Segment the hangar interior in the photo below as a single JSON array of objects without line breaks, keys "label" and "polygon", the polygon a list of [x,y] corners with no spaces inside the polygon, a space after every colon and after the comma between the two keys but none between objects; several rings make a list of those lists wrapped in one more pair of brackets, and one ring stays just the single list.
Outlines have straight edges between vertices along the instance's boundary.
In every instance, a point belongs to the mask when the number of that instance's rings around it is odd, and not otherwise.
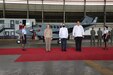
[{"label": "hangar interior", "polygon": [[113,18],[113,13],[112,9],[113,11],[112,5],[113,7],[113,1],[111,0],[0,0],[0,18],[35,18],[37,22],[64,22],[62,21],[69,22],[75,22],[76,20],[80,20],[86,15],[95,17],[95,16],[99,17],[98,21],[99,23],[103,23],[105,18],[107,20],[104,22],[113,22],[112,16]]},{"label": "hangar interior", "polygon": [[[111,27],[112,27],[113,18],[113,0],[0,0],[0,18],[7,18],[24,19],[34,19],[36,20],[36,24],[43,23],[74,23],[78,20],[82,21],[85,16],[95,17],[99,17],[98,18],[95,30],[96,30],[100,27],[103,27],[103,25],[107,25]],[[15,27],[14,31],[19,28],[17,28]],[[1,29],[0,33],[2,31]],[[85,31],[88,32],[90,31]],[[16,32],[14,35],[15,36]],[[90,33],[85,33],[88,34]],[[90,28],[89,30],[91,30]],[[11,31],[10,33],[12,33]],[[2,21],[1,22],[2,24]]]},{"label": "hangar interior", "polygon": [[[60,49],[58,50],[59,55],[55,49],[60,47],[60,43],[59,45],[55,42],[57,41],[52,41],[52,48],[53,48],[51,52],[47,52],[44,50],[45,46],[45,43],[41,40],[28,40],[27,42],[26,51],[22,51],[21,48],[21,44],[16,44],[17,39],[13,39],[16,37],[11,35],[11,39],[7,39],[7,35],[5,40],[4,37],[0,38],[0,75],[113,75],[113,50],[113,44],[109,45],[109,49],[107,50],[102,50],[103,47],[93,46],[91,48],[90,40],[83,40],[82,44],[83,48],[83,51],[79,53],[73,50],[69,49],[65,52],[61,52]],[[98,17],[98,21],[97,22],[96,27],[103,27],[103,25],[107,25],[111,27],[113,27],[113,0],[0,0],[0,19],[9,19],[13,18],[14,19],[31,19],[36,20],[36,24],[41,23],[74,23],[78,20],[82,21],[83,19],[86,15],[92,17]],[[53,60],[49,60],[38,61],[34,58],[38,58],[41,60],[40,58],[46,57],[47,54],[49,56],[47,57],[51,57],[53,52],[54,56],[59,56],[60,53],[60,58],[61,58],[67,54],[68,59],[71,54],[68,52],[72,51],[72,55],[74,52],[76,56],[77,54],[79,59],[80,57],[78,56],[90,58],[94,54],[92,53],[97,53],[94,58],[100,56],[99,58],[101,58],[104,60],[99,60],[98,58],[94,60],[93,58],[90,60],[81,59],[77,60],[70,60],[72,59],[66,60],[60,60],[56,59],[55,61]],[[6,34],[10,34],[9,32],[10,30],[11,34],[15,34],[15,28],[14,28],[10,23],[5,25],[12,26],[12,27],[6,31]],[[73,39],[68,41],[68,48],[75,48],[75,42]],[[2,31],[4,31],[1,26],[0,28],[0,36],[2,35]],[[41,54],[45,53],[45,55],[41,56],[40,55],[37,51],[43,52]],[[88,52],[89,49],[89,57],[88,54],[84,55],[85,52]],[[17,61],[22,59],[24,60],[28,60],[26,61]],[[0,21],[0,25],[3,24],[3,21]],[[34,60],[29,60],[29,59],[33,59]],[[109,57],[110,59],[106,58]],[[42,50],[39,49],[41,48]]]}]

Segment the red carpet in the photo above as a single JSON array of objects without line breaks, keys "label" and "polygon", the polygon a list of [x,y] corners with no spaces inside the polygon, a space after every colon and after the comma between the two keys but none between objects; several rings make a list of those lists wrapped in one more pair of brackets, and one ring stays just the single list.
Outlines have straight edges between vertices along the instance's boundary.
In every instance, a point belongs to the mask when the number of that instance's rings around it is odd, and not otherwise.
[{"label": "red carpet", "polygon": [[113,60],[113,47],[108,49],[109,50],[103,50],[102,48],[98,48],[94,47],[96,48],[90,47],[84,47],[82,50],[82,52],[76,52],[74,48],[68,48],[66,52],[62,52],[60,48],[52,48],[52,51],[50,52],[46,52],[44,48],[28,48],[27,51],[23,51],[19,48],[12,48],[8,49],[10,48],[4,49],[0,49],[0,55],[22,55],[15,61],[18,62],[24,62],[39,61],[53,61],[58,60],[56,61],[61,60]]}]

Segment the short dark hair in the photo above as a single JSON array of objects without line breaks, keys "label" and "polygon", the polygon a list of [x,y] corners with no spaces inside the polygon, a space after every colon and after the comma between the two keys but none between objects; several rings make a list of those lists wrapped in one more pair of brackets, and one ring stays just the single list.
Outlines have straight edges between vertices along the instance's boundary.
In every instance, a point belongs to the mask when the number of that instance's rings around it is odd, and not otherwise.
[{"label": "short dark hair", "polygon": [[65,25],[64,25],[61,27],[65,27]]},{"label": "short dark hair", "polygon": [[104,27],[108,29],[108,26],[106,26]]}]

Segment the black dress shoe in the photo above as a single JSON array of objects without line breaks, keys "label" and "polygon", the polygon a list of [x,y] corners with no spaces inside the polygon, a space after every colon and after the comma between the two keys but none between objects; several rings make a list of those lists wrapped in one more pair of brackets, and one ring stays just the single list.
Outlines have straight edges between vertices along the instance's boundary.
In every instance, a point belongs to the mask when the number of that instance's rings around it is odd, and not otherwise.
[{"label": "black dress shoe", "polygon": [[76,50],[77,52],[81,52],[81,50]]},{"label": "black dress shoe", "polygon": [[78,51],[81,52],[81,50]]},{"label": "black dress shoe", "polygon": [[65,50],[64,50],[65,52],[67,51]]},{"label": "black dress shoe", "polygon": [[63,52],[67,50],[62,50]]},{"label": "black dress shoe", "polygon": [[24,48],[21,50],[26,51],[26,49]]},{"label": "black dress shoe", "polygon": [[104,50],[108,50],[108,48],[104,48]]}]

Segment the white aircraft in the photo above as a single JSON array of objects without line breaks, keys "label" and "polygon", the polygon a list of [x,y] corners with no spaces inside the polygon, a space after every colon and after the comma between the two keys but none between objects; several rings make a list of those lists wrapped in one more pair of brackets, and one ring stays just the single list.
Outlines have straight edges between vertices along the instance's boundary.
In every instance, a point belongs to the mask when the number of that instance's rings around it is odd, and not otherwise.
[{"label": "white aircraft", "polygon": [[[44,40],[44,30],[46,27],[47,23],[42,23],[44,24],[38,23],[38,25],[34,25],[25,29],[27,30],[27,35],[29,36],[33,35],[34,31],[35,32],[37,37],[40,39]],[[91,26],[96,25],[98,17],[93,18],[88,16],[85,16],[82,22],[81,23],[81,24],[84,28],[86,30],[91,27]],[[49,23],[52,29],[53,33],[53,41],[55,39],[59,40],[59,30],[62,25],[60,24],[62,23]],[[70,35],[71,35],[73,28],[75,24],[76,23],[65,23],[65,25],[68,29],[69,36]],[[21,34],[21,31],[19,30],[16,32],[19,34]]]},{"label": "white aircraft", "polygon": [[[97,23],[97,21],[98,17],[93,18],[88,16],[86,16],[81,23],[81,24],[84,28],[86,30]],[[48,23],[43,23],[45,24],[39,24],[33,27],[34,31],[35,31],[38,38],[40,39],[44,39],[44,29],[46,28],[46,24]],[[62,23],[49,23],[52,29],[53,33],[53,39],[59,39],[59,30],[62,25],[60,24]],[[75,24],[76,23],[65,23],[65,25],[68,29],[69,36],[72,32],[73,28]]]}]

